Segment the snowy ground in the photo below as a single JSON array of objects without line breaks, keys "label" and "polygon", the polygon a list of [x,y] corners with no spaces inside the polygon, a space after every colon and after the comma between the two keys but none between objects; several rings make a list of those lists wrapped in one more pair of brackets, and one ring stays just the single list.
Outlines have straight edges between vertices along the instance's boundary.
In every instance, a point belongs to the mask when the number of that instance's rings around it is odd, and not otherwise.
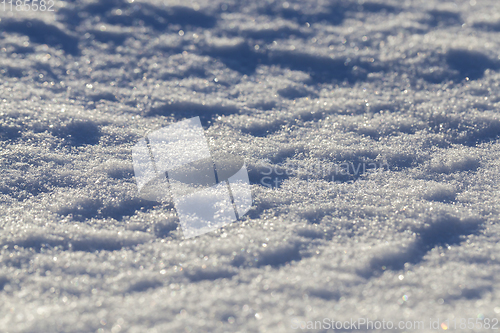
[{"label": "snowy ground", "polygon": [[[55,1],[54,12],[19,12],[0,9],[0,290],[0,332],[294,332],[293,325],[299,321],[360,319],[395,321],[425,321],[426,327],[419,332],[431,332],[428,319],[478,319],[482,323],[500,316],[500,224],[500,144],[500,5],[497,0],[309,1],[119,1]],[[133,174],[131,147],[147,133],[192,116],[200,116],[213,153],[231,152],[244,158],[249,169],[254,205],[244,219],[213,233],[185,241],[172,203],[140,200]],[[350,166],[346,172],[323,173],[330,165]],[[482,331],[457,327],[456,331]],[[370,163],[380,168],[362,168]]]}]

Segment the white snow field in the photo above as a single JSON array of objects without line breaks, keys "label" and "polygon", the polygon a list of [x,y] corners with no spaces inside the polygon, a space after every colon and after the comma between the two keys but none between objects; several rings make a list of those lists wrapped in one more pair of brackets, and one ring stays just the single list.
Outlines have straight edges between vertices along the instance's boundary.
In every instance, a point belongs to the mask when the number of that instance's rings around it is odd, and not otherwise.
[{"label": "white snow field", "polygon": [[[52,11],[19,10],[0,4],[0,332],[274,332],[334,332],[322,322],[366,319],[391,324],[395,327],[344,326],[334,331],[434,332],[438,329],[462,332],[491,332],[500,328],[500,142],[500,3],[496,0],[355,0],[297,0],[53,1]],[[212,155],[234,154],[245,160],[252,186],[253,206],[241,220],[196,238],[185,239],[172,200],[149,201],[140,198],[132,164],[132,147],[149,133],[195,116],[200,117]],[[406,324],[421,321],[426,325],[417,329]]]}]

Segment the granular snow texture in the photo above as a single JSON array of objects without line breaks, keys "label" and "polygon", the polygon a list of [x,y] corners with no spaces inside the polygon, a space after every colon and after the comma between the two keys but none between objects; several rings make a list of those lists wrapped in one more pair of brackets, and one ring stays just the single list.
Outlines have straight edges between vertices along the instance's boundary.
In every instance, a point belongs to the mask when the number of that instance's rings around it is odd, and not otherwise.
[{"label": "granular snow texture", "polygon": [[[425,321],[423,332],[431,332],[428,319],[491,319],[500,316],[500,161],[500,5],[497,0],[396,0],[180,1],[54,1],[53,12],[4,10],[0,7],[0,332],[292,332],[298,321],[367,319],[391,321]],[[135,143],[150,132],[196,115],[200,117],[213,155],[229,153],[244,157],[252,184],[253,207],[243,219],[214,232],[185,241],[172,201],[154,202],[139,198],[130,153]],[[324,173],[331,166],[347,166],[342,172]],[[384,167],[364,168],[368,164]]]}]

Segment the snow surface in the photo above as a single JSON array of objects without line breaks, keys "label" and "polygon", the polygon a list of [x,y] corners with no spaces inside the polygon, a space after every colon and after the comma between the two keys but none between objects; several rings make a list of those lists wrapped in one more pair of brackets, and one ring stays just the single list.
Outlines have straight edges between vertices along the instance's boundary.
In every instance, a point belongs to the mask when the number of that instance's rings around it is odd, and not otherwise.
[{"label": "snow surface", "polygon": [[[500,5],[497,0],[397,0],[179,1],[55,1],[55,12],[0,12],[0,229],[0,332],[291,332],[293,320],[349,319],[363,317],[373,320],[426,320],[430,318],[493,318],[500,316],[500,224],[500,144]],[[132,147],[148,133],[194,115],[201,118],[212,154],[229,153],[244,157],[252,185],[254,206],[242,220],[209,234],[185,241],[172,203],[140,200],[133,173]],[[363,162],[384,167],[359,169]],[[324,174],[333,165],[341,167],[336,172]]]}]

